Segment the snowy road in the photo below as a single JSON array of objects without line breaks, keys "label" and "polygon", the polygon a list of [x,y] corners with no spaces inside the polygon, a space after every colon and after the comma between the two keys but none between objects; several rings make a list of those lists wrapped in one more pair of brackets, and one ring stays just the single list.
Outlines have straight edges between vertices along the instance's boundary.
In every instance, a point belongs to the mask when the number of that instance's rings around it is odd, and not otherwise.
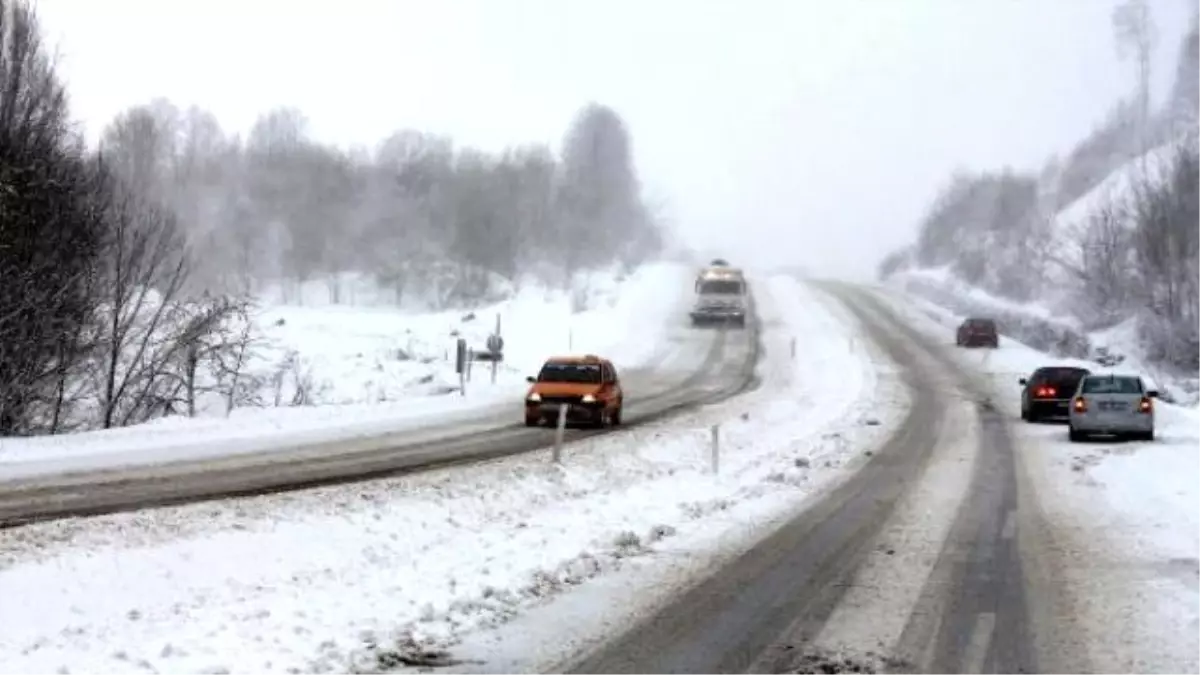
[{"label": "snowy road", "polygon": [[[555,639],[549,649],[520,649],[520,640],[504,640],[522,661],[507,669],[492,644],[477,655],[469,641],[510,626],[527,639],[539,633],[521,630],[520,617],[536,615],[556,599],[585,602],[587,616],[602,621],[605,614],[591,599],[654,569],[685,581],[796,507],[797,502],[862,461],[859,448],[886,434],[902,404],[839,309],[792,278],[762,280],[763,356],[755,388],[746,394],[570,444],[558,466],[545,451],[353,484],[29,524],[0,532],[0,672],[373,672],[446,646],[461,670],[481,659],[507,672],[530,672],[576,643]],[[616,609],[629,610],[675,586],[657,582],[637,589]],[[720,474],[710,470],[710,427],[721,425]],[[594,628],[606,633],[605,625],[572,620],[552,622],[556,628]],[[799,338],[802,347],[789,357],[789,341]]]},{"label": "snowy road", "polygon": [[[545,447],[554,439],[550,430],[526,428],[519,420],[519,401],[486,408],[469,418],[398,433],[239,454],[152,464],[120,466],[88,471],[20,474],[21,466],[11,467],[0,481],[0,527],[47,518],[100,513],[387,476],[408,471],[495,458]],[[623,422],[629,427],[734,395],[753,385],[759,329],[752,325],[745,330],[692,330],[683,315],[664,317],[673,326],[648,363],[621,373],[629,394]],[[570,443],[606,431],[570,429],[565,438]]]},{"label": "snowy road", "polygon": [[[1104,372],[1096,363],[1050,357],[1013,341],[1003,340],[999,351],[952,349],[948,335],[961,319],[942,308],[901,294],[890,301],[911,324],[927,333],[965,367],[991,382],[997,403],[1009,423],[1022,469],[1023,509],[1035,509],[1039,516],[1022,529],[1022,547],[1047,553],[1031,560],[1027,575],[1041,580],[1034,606],[1043,670],[1052,665],[1058,672],[1200,672],[1200,482],[1200,412],[1194,407],[1161,404],[1156,408],[1156,440],[1070,443],[1064,424],[1022,422],[1019,415],[1018,380],[1044,365],[1073,365]],[[1123,364],[1113,370],[1130,372]]]},{"label": "snowy road", "polygon": [[[943,672],[1032,672],[1035,660],[1025,621],[1025,585],[1017,544],[1017,503],[1016,472],[1011,441],[987,394],[970,375],[939,352],[870,294],[849,286],[831,285],[827,289],[855,312],[867,334],[900,366],[915,403],[892,436],[859,471],[759,545],[620,637],[569,667],[574,672],[791,672],[821,655],[810,648],[815,643],[857,653],[864,660],[881,645],[889,645],[890,669]],[[975,456],[973,470],[950,487],[967,488],[967,497],[955,511],[940,551],[926,549],[933,563],[925,570],[909,565],[928,579],[922,584],[866,584],[874,590],[869,599],[851,591],[865,586],[854,579],[878,558],[895,558],[896,551],[880,541],[901,500],[925,477],[939,452],[964,450]],[[909,610],[880,613],[880,603],[909,605]]]},{"label": "snowy road", "polygon": [[[1061,427],[1020,424],[1012,382],[1047,357],[1005,340],[998,351],[956,350],[945,325],[932,324],[917,305],[873,289],[775,276],[761,281],[761,359],[750,392],[568,445],[562,465],[551,464],[545,451],[362,483],[26,525],[5,531],[0,564],[0,672],[394,672],[441,664],[456,672],[1196,672],[1196,420],[1193,411],[1164,408],[1160,441],[1119,446],[1067,444]],[[722,340],[719,335],[681,336],[657,367],[667,373],[694,359],[692,340]],[[716,371],[732,370],[753,345],[734,341]],[[710,465],[709,429],[720,425],[720,471]]]}]

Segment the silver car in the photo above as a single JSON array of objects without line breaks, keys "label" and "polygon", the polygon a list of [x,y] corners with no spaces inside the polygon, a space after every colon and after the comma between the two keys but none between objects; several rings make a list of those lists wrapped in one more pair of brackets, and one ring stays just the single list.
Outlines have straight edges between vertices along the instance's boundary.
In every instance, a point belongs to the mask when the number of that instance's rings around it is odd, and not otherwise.
[{"label": "silver car", "polygon": [[1081,379],[1072,399],[1068,415],[1069,423],[1069,439],[1074,442],[1082,440],[1091,434],[1102,434],[1127,436],[1143,440],[1154,440],[1154,410],[1153,399],[1157,398],[1158,392],[1147,388],[1142,378],[1134,375],[1090,374]]}]

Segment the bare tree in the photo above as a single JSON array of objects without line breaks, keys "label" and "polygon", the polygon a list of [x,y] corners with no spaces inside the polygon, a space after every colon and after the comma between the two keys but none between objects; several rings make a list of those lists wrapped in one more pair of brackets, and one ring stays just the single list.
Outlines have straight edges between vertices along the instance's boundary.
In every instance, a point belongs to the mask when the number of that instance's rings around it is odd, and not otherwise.
[{"label": "bare tree", "polygon": [[1152,18],[1148,0],[1122,0],[1114,9],[1112,20],[1119,54],[1123,57],[1134,59],[1136,71],[1138,113],[1138,133],[1140,154],[1144,155],[1149,150],[1151,113],[1151,68],[1153,51],[1156,40],[1156,29]]},{"label": "bare tree", "polygon": [[1087,224],[1080,242],[1080,294],[1083,300],[1081,304],[1092,315],[1087,318],[1093,325],[1110,325],[1128,313],[1133,290],[1134,271],[1131,246],[1133,233],[1123,204],[1109,202],[1093,214]]},{"label": "bare tree", "polygon": [[233,305],[231,314],[222,323],[219,331],[210,342],[207,354],[217,390],[224,399],[226,417],[239,405],[263,405],[259,393],[262,383],[262,379],[247,372],[249,361],[257,356],[259,348],[264,345],[264,340],[258,335],[252,315],[252,305],[246,300]]},{"label": "bare tree", "polygon": [[1133,236],[1134,249],[1141,282],[1139,302],[1145,322],[1146,337],[1154,357],[1187,368],[1200,367],[1200,288],[1200,232],[1197,227],[1200,217],[1200,152],[1193,137],[1189,142],[1181,144],[1162,180],[1146,180],[1139,186],[1132,205],[1136,226]]},{"label": "bare tree", "polygon": [[188,258],[176,217],[164,207],[145,201],[114,177],[110,187],[115,196],[106,214],[108,230],[99,325],[101,333],[101,366],[99,372],[100,423],[103,428],[125,425],[148,417],[154,400],[163,398],[159,389],[165,369],[182,345],[164,331],[172,314],[177,296],[186,279]]}]

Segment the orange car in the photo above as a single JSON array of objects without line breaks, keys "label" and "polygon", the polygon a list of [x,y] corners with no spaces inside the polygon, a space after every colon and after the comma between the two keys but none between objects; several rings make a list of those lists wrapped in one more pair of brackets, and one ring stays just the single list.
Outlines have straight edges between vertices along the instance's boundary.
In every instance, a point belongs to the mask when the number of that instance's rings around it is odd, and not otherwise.
[{"label": "orange car", "polygon": [[585,422],[595,427],[621,424],[623,405],[623,391],[616,369],[610,361],[594,355],[554,357],[546,361],[537,377],[528,377],[531,386],[526,396],[524,414],[526,426],[537,426],[543,422],[556,426],[560,406],[567,405],[567,422]]}]

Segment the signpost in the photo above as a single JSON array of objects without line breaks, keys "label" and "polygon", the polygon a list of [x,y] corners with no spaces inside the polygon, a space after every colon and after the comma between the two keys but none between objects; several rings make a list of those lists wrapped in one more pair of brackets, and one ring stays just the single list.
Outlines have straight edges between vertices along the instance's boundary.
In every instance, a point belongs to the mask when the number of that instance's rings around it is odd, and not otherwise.
[{"label": "signpost", "polygon": [[501,335],[501,314],[496,314],[496,327],[494,333],[487,338],[486,346],[490,354],[492,364],[491,373],[491,380],[492,384],[496,384],[498,366],[498,362],[503,360],[503,355],[504,341]]},{"label": "signpost", "polygon": [[459,375],[460,383],[460,395],[465,397],[466,369],[468,368],[466,339],[460,337],[457,341],[456,346],[456,371]]}]

